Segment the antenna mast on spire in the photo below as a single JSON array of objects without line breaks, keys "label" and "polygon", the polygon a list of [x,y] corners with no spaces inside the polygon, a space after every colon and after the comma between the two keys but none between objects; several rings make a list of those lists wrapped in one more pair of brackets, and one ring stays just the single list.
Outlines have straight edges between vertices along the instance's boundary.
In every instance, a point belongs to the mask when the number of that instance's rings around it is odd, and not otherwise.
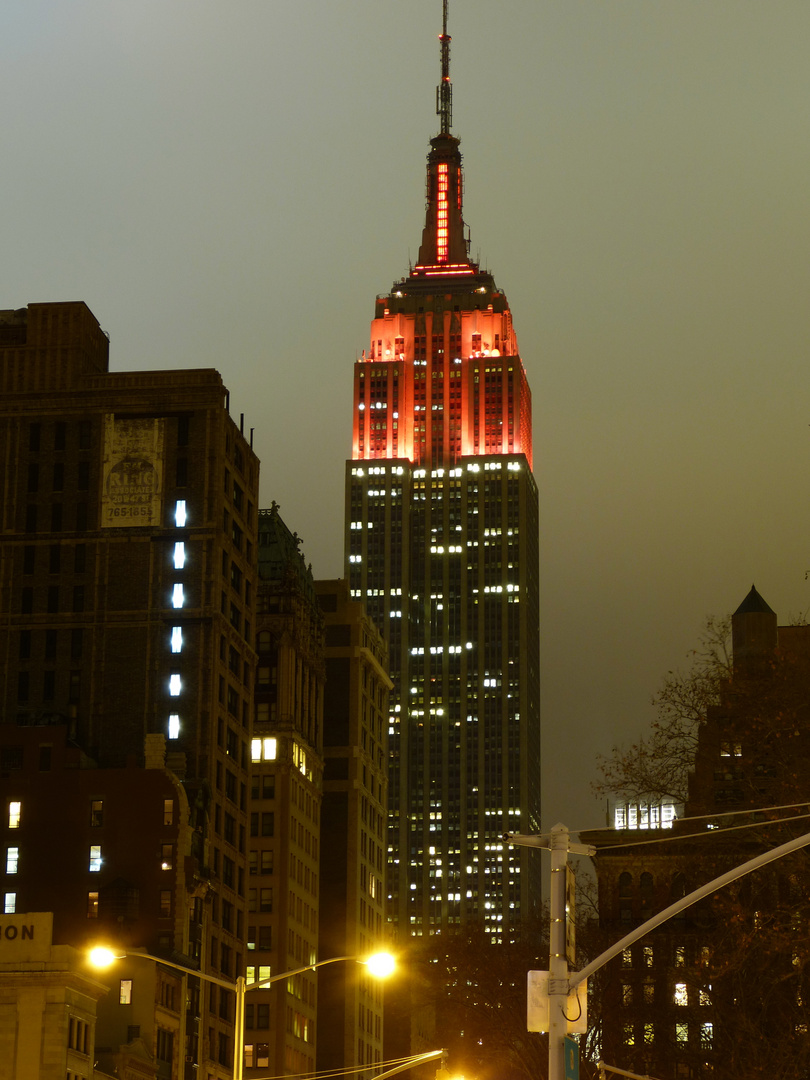
[{"label": "antenna mast on spire", "polygon": [[437,100],[436,111],[440,118],[440,134],[448,136],[452,123],[452,87],[449,70],[450,66],[450,46],[451,38],[447,32],[448,10],[448,0],[443,0],[443,30],[440,36],[441,48],[441,81],[437,89]]}]

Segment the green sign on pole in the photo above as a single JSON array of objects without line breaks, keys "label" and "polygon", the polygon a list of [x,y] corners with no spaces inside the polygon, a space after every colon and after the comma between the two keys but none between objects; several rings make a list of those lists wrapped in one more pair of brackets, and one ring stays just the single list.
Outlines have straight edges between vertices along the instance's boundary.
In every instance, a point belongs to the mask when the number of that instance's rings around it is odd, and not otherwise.
[{"label": "green sign on pole", "polygon": [[564,1038],[564,1058],[565,1080],[579,1080],[579,1046],[577,1041],[571,1037],[566,1035]]}]

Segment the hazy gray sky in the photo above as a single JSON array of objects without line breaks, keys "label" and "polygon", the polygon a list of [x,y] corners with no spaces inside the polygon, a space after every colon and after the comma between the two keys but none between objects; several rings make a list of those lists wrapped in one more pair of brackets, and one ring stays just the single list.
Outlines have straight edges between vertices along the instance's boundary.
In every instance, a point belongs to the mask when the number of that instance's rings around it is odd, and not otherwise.
[{"label": "hazy gray sky", "polygon": [[[807,476],[810,445],[810,62],[810,2],[790,0],[450,0],[455,133],[462,137],[471,243],[509,298],[534,398],[535,471],[541,495],[542,656],[546,826],[561,820],[574,829],[601,825],[604,810],[589,794],[597,753],[637,736],[651,718],[650,700],[667,669],[683,665],[707,614],[729,612],[754,583],[784,622],[810,608]],[[83,298],[110,335],[112,368],[217,367],[230,388],[232,411],[255,429],[265,506],[275,498],[320,578],[342,574],[343,472],[350,446],[352,362],[367,342],[375,294],[387,291],[417,253],[423,221],[425,155],[437,126],[434,91],[439,72],[441,0],[6,0],[0,44],[0,95],[4,104],[0,158],[0,307]]]}]

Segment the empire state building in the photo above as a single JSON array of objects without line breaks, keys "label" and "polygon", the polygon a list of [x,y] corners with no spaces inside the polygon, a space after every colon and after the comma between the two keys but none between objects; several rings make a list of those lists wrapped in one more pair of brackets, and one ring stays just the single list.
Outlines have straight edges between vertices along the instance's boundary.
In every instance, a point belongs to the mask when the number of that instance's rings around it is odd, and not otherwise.
[{"label": "empire state building", "polygon": [[[506,297],[489,273],[470,259],[469,237],[462,213],[463,177],[459,139],[453,135],[447,4],[444,0],[440,83],[436,93],[440,130],[428,152],[426,217],[416,266],[376,302],[369,348],[354,365],[353,446],[346,473],[346,559],[350,586],[388,638],[393,682],[389,726],[389,815],[387,826],[389,913],[400,936],[428,935],[460,923],[482,922],[493,941],[511,941],[540,904],[540,861],[535,853],[501,843],[503,832],[537,833],[540,827],[538,496],[532,472],[531,396]],[[368,843],[381,833],[370,822]]]}]

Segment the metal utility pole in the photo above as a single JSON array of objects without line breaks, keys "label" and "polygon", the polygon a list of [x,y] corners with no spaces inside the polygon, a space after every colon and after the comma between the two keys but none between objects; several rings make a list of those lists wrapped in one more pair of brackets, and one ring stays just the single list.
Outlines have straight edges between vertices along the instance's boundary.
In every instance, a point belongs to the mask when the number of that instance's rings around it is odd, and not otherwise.
[{"label": "metal utility pole", "polygon": [[621,952],[650,931],[700,900],[745,875],[797,849],[810,845],[810,832],[762,854],[710,881],[669,906],[627,934],[580,971],[569,974],[567,959],[565,955],[565,872],[568,852],[594,855],[595,849],[569,844],[569,830],[563,825],[557,824],[548,835],[504,834],[503,841],[520,846],[549,848],[552,860],[550,950],[548,990],[549,1004],[549,1063],[548,1080],[565,1080],[564,1041],[567,1024],[565,1009],[569,993]]}]

